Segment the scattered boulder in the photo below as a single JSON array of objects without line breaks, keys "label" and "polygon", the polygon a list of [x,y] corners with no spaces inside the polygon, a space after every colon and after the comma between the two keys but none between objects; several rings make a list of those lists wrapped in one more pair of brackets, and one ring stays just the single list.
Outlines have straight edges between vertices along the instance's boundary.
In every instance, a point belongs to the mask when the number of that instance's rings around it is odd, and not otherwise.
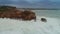
[{"label": "scattered boulder", "polygon": [[47,22],[46,18],[41,18],[42,23],[43,22]]}]

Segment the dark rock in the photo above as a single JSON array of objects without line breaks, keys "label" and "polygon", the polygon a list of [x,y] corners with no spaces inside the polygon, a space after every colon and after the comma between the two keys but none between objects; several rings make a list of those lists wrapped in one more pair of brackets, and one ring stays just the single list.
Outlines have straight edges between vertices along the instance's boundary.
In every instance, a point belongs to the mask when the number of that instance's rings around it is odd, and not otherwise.
[{"label": "dark rock", "polygon": [[47,22],[46,18],[41,18],[42,23],[43,22]]}]

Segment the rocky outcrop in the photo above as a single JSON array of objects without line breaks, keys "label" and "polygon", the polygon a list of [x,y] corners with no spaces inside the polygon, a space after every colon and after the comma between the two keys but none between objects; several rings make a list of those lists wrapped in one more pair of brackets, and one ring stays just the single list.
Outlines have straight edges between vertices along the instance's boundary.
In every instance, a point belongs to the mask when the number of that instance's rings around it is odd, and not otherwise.
[{"label": "rocky outcrop", "polygon": [[25,10],[22,15],[22,19],[25,20],[32,20],[32,19],[36,20],[36,16],[34,12]]},{"label": "rocky outcrop", "polygon": [[[30,10],[26,10],[22,11],[23,10],[17,10],[17,8],[14,8],[8,7],[6,11],[4,11],[5,9],[2,10],[5,12],[1,12],[0,10],[0,18],[4,18],[17,19],[28,20],[32,20],[32,19],[36,20],[36,16],[34,12]],[[5,6],[5,8],[6,8],[6,7]],[[1,9],[1,8],[0,7],[0,9]]]}]

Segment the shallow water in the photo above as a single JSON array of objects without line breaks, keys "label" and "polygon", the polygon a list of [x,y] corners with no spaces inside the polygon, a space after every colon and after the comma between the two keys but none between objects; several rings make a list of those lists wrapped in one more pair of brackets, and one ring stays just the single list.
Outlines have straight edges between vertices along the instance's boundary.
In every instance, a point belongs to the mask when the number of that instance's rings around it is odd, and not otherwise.
[{"label": "shallow water", "polygon": [[[9,19],[6,18],[2,19],[1,17],[0,20],[0,34],[60,34],[60,18],[54,16],[56,16],[56,13],[59,15],[59,11],[58,14],[57,12],[57,10],[55,13],[55,14],[54,13],[51,14],[54,14],[53,16],[47,12],[49,12],[50,11],[46,12],[42,11],[44,12],[41,11],[39,14],[39,10],[37,13],[36,11],[37,17],[37,21],[35,22],[34,20],[30,21],[26,21],[18,20],[11,19],[7,18]],[[40,20],[43,15],[47,20],[47,22],[43,22]],[[52,12],[52,11],[51,10],[51,12]],[[46,17],[46,15],[47,15],[47,16]],[[51,16],[50,17],[50,15],[51,15]]]},{"label": "shallow water", "polygon": [[58,18],[60,18],[60,10],[34,10],[32,11],[36,12],[37,15],[40,16],[52,17],[55,18],[53,17]]}]

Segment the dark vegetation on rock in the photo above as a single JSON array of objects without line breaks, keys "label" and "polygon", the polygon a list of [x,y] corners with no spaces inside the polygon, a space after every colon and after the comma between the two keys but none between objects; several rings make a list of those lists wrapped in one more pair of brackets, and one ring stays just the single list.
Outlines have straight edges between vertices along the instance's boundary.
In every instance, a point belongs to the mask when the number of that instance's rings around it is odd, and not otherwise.
[{"label": "dark vegetation on rock", "polygon": [[36,20],[36,16],[34,12],[30,10],[26,10],[22,11],[24,10],[19,10],[15,7],[9,6],[0,6],[0,18],[4,18],[17,19],[28,20],[32,20],[32,19]]}]

